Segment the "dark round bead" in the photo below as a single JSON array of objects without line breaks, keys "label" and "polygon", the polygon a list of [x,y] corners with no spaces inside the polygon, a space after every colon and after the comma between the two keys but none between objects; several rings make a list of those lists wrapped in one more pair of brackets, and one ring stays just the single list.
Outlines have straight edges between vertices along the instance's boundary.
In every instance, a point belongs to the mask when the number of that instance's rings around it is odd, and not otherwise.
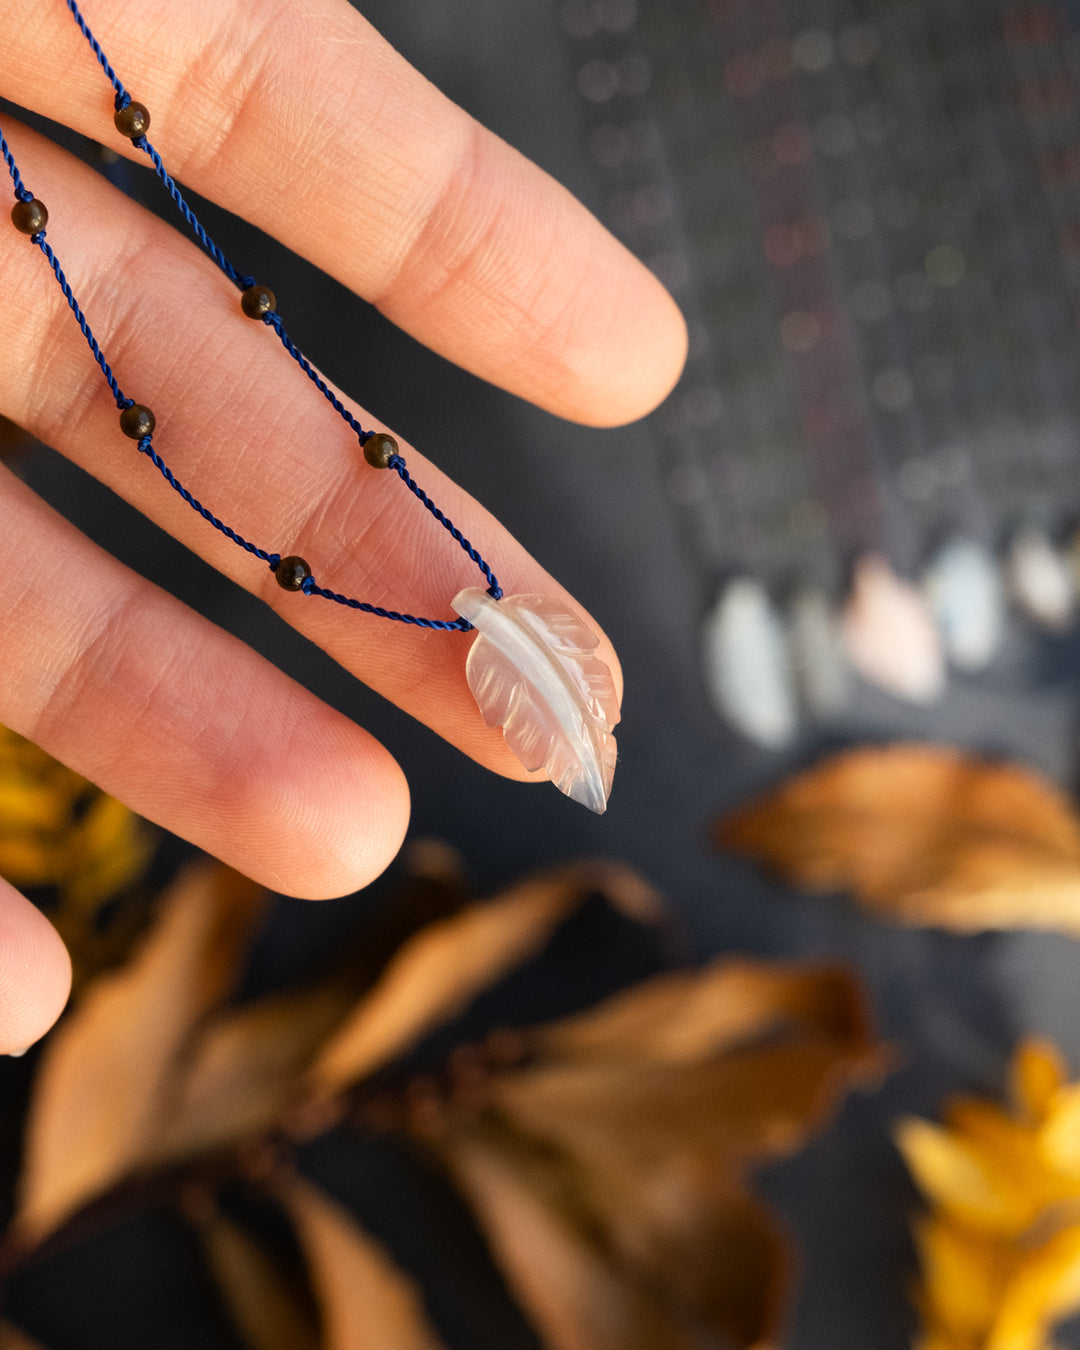
[{"label": "dark round bead", "polygon": [[153,433],[156,423],[155,417],[151,409],[143,405],[136,403],[120,412],[120,426],[123,434],[134,440],[139,440]]},{"label": "dark round bead", "polygon": [[114,113],[114,124],[118,132],[131,140],[135,140],[143,136],[148,132],[150,125],[150,114],[147,108],[140,103],[132,101],[125,107]]},{"label": "dark round bead", "polygon": [[33,236],[46,228],[48,217],[47,209],[41,201],[35,198],[29,201],[18,200],[11,211],[11,219],[16,229],[29,236]]},{"label": "dark round bead", "polygon": [[366,461],[373,467],[381,469],[387,468],[392,457],[399,454],[399,448],[395,438],[385,433],[372,433],[364,443],[363,450]]},{"label": "dark round bead", "polygon": [[261,319],[276,308],[276,297],[269,288],[256,284],[245,289],[241,295],[241,307],[244,314],[248,317],[255,320]]},{"label": "dark round bead", "polygon": [[279,586],[288,591],[301,591],[304,582],[313,575],[309,564],[299,556],[292,555],[281,558],[274,574]]}]

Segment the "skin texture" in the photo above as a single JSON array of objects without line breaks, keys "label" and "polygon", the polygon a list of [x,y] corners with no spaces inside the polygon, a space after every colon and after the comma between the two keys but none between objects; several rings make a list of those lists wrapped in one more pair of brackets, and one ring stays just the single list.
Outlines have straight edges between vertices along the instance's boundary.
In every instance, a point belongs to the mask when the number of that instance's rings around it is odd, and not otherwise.
[{"label": "skin texture", "polygon": [[[151,138],[177,179],[275,235],[446,357],[557,414],[594,425],[615,425],[643,415],[669,392],[685,359],[685,325],[665,291],[564,189],[456,108],[409,66],[343,0],[186,0],[182,6],[134,0],[124,6],[88,3],[85,17],[130,91],[152,110]],[[347,893],[373,880],[397,852],[408,821],[408,790],[399,768],[375,740],[242,645],[103,553],[0,468],[0,533],[10,556],[36,560],[0,608],[0,719],[138,810],[275,889],[315,898]],[[476,572],[421,510],[401,510],[403,488],[393,475],[358,471],[355,439],[262,328],[239,316],[235,291],[189,239],[146,213],[50,143],[7,118],[3,126],[27,184],[50,208],[48,236],[125,391],[157,412],[155,443],[175,473],[256,542],[319,539],[315,575],[365,599],[449,618],[448,601]],[[0,234],[0,411],[88,470],[273,608],[358,676],[495,772],[524,777],[498,731],[482,726],[465,681],[464,661],[447,662],[444,637],[389,623],[343,624],[337,607],[283,593],[271,575],[210,529],[152,473],[130,473],[132,443],[120,437],[113,400],[40,253],[5,222]],[[143,159],[111,131],[112,89],[63,4],[0,0],[0,95]],[[67,995],[66,955],[48,924],[6,885],[0,901],[0,1050],[25,1047],[51,1024]],[[402,439],[410,471],[460,528],[494,559],[505,591],[567,595],[487,513]],[[365,426],[383,427],[376,413],[346,400]],[[619,670],[606,638],[599,654]]]}]

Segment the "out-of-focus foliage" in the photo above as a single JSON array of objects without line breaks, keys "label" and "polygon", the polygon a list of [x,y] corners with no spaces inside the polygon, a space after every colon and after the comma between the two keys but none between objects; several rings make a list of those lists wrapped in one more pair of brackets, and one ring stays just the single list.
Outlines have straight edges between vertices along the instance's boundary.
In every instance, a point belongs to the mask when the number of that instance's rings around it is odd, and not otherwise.
[{"label": "out-of-focus foliage", "polygon": [[897,1140],[909,1168],[929,1207],[914,1229],[922,1268],[917,1300],[924,1323],[918,1350],[1049,1350],[1053,1325],[1080,1308],[1080,1084],[1067,1082],[1064,1067],[1054,1046],[1030,1039],[1019,1046],[1012,1065],[1010,1107],[967,1096],[948,1102],[942,1125],[918,1119],[904,1120],[897,1129]]},{"label": "out-of-focus foliage", "polygon": [[119,957],[128,945],[147,907],[135,897],[155,844],[153,833],[139,816],[28,741],[0,725],[0,875],[20,889],[44,893],[49,915],[71,953],[76,984]]},{"label": "out-of-focus foliage", "polygon": [[[302,1173],[303,1147],[328,1130],[379,1131],[407,1142],[440,1169],[469,1203],[512,1292],[549,1350],[698,1350],[775,1345],[789,1283],[789,1245],[747,1184],[753,1165],[791,1152],[826,1121],[841,1094],[883,1068],[858,985],[841,967],[732,960],[654,977],[563,1020],[488,1034],[456,1046],[438,1072],[394,1068],[414,1044],[544,947],[587,901],[603,900],[627,922],[653,926],[664,914],[660,898],[635,873],[612,863],[583,864],[538,875],[485,902],[461,906],[457,876],[444,875],[445,914],[402,933],[376,970],[345,960],[315,983],[236,1005],[228,1001],[266,902],[258,888],[215,864],[200,862],[181,875],[156,907],[156,921],[124,966],[97,976],[46,1044],[33,1082],[17,1213],[0,1251],[3,1266],[17,1274],[66,1232],[83,1234],[138,1206],[140,1195],[171,1192],[197,1234],[238,1336],[255,1350],[440,1350],[419,1286],[364,1229],[361,1217]],[[291,1224],[298,1258],[288,1263],[230,1208],[226,1191],[239,1183],[256,1192]]]},{"label": "out-of-focus foliage", "polygon": [[1051,784],[1027,768],[980,759],[947,747],[914,744],[849,750],[784,783],[777,790],[723,818],[715,834],[720,845],[764,863],[788,881],[814,891],[849,890],[866,906],[890,919],[963,931],[1005,928],[1049,928],[1080,934],[1080,820],[1072,803]]}]

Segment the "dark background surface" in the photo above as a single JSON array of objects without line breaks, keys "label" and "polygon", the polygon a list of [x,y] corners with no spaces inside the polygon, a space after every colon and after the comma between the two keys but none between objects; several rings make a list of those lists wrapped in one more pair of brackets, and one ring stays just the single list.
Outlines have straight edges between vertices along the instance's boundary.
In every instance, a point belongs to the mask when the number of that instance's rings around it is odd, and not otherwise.
[{"label": "dark background surface", "polygon": [[[687,383],[656,418],[629,428],[600,432],[570,426],[452,369],[273,243],[208,208],[204,221],[232,259],[274,287],[294,340],[328,376],[413,440],[480,499],[604,622],[627,674],[619,769],[608,814],[597,819],[548,788],[512,784],[489,775],[355,682],[266,611],[69,466],[44,451],[28,464],[30,482],[114,553],[240,636],[377,734],[404,765],[414,797],[413,837],[438,836],[460,848],[484,894],[538,865],[581,855],[613,855],[635,864],[672,899],[691,961],[727,950],[777,956],[844,957],[865,977],[883,1034],[897,1045],[899,1067],[877,1094],[853,1097],[825,1137],[760,1181],[803,1248],[803,1277],[787,1343],[791,1350],[899,1350],[910,1342],[908,1214],[914,1197],[889,1138],[892,1124],[903,1113],[934,1114],[948,1089],[1000,1090],[1006,1058],[1020,1034],[1049,1033],[1079,1063],[1080,966],[1073,941],[1030,934],[961,938],[895,929],[855,912],[846,901],[795,897],[709,848],[708,823],[721,810],[839,744],[926,736],[1022,760],[1074,785],[1077,636],[1048,637],[1012,620],[1005,649],[986,675],[956,679],[933,709],[909,709],[862,685],[836,724],[808,728],[783,755],[756,750],[721,723],[699,679],[698,625],[722,575],[744,565],[779,584],[805,551],[809,567],[842,577],[852,542],[873,543],[911,569],[950,520],[903,496],[899,471],[909,452],[931,456],[936,447],[869,409],[865,471],[877,489],[872,507],[844,538],[802,540],[789,523],[807,477],[798,435],[778,439],[774,470],[794,485],[788,503],[755,489],[755,447],[732,412],[702,438],[710,485],[722,484],[734,454],[748,487],[732,500],[711,485],[698,504],[726,520],[726,554],[671,491],[670,467],[687,449],[676,413]],[[738,29],[738,5],[644,0],[636,7],[507,3],[503,0],[369,0],[360,7],[378,29],[446,93],[544,167],[648,254],[653,224],[669,252],[700,341],[687,376],[730,398],[748,371],[724,358],[730,325],[779,302],[760,260],[761,203],[747,174],[740,120],[721,79],[729,42],[758,40]],[[953,5],[791,3],[756,9],[791,38],[811,27],[835,34],[854,23],[877,25],[913,90],[940,86],[966,59]],[[992,544],[1018,515],[1033,514],[1055,530],[1076,507],[1075,391],[1060,371],[1029,415],[1067,428],[1050,469],[1015,442],[1009,472],[979,479],[968,494]],[[590,133],[607,113],[647,121],[662,147],[645,187],[670,194],[644,223],[625,215],[627,183],[590,153]],[[458,1273],[457,1303],[439,1319],[452,1350],[512,1350],[529,1337],[492,1313],[492,1288]],[[282,904],[276,950],[265,958],[278,974],[298,966],[351,920],[356,904],[307,907]],[[610,57],[604,43],[645,56],[650,79],[600,108],[581,93],[583,65]],[[115,1279],[131,1284],[136,1252],[161,1251],[161,1270],[183,1267],[183,1239],[162,1218],[154,1242],[120,1233]],[[1022,7],[968,2],[966,19],[999,54],[1002,19]],[[1071,308],[1023,322],[1045,325],[1064,364],[1076,342]],[[1014,77],[1004,68],[985,98],[1015,130]],[[454,1217],[440,1210],[428,1233],[435,1268],[453,1244]],[[851,257],[837,244],[828,258],[837,303],[848,304]],[[1034,153],[1026,140],[1002,166],[1022,194]],[[811,183],[815,205],[827,218],[841,191],[824,170]],[[329,1142],[310,1166],[349,1173]],[[938,170],[908,158],[905,171],[916,190]],[[214,1344],[209,1331],[185,1327],[170,1344]],[[978,428],[958,400],[953,412],[977,453]],[[776,361],[764,397],[791,397]],[[85,1322],[55,1344],[98,1344]],[[872,386],[872,355],[860,347],[855,378]],[[734,172],[727,194],[710,198],[702,185]],[[985,241],[994,221],[976,215],[966,228]],[[996,319],[1008,332],[1019,319],[1004,301]],[[1028,228],[1052,237],[1049,207]],[[796,102],[812,98],[843,98],[796,85]],[[1049,254],[1042,282],[1061,287]],[[864,146],[860,164],[881,163],[880,154]],[[951,126],[948,99],[933,113]]]}]

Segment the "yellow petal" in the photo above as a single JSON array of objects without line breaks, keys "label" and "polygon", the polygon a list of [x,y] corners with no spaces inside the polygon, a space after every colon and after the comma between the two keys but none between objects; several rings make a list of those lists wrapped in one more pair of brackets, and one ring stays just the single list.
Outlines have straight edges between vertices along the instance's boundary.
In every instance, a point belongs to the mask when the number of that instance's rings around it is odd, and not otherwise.
[{"label": "yellow petal", "polygon": [[28,836],[11,836],[0,839],[0,874],[14,885],[22,887],[37,887],[57,884],[69,875],[71,868],[70,856],[66,847],[46,837]]},{"label": "yellow petal", "polygon": [[1061,1089],[1053,1096],[1048,1113],[1039,1134],[1039,1144],[1048,1165],[1067,1177],[1080,1180],[1080,1084],[1075,1084]]},{"label": "yellow petal", "polygon": [[1021,1233],[1033,1219],[1038,1203],[1007,1173],[1000,1170],[996,1159],[971,1142],[939,1126],[920,1119],[908,1118],[900,1123],[896,1131],[897,1142],[916,1183],[931,1202],[982,1232],[1012,1234]]},{"label": "yellow petal", "polygon": [[1047,1113],[1056,1093],[1065,1084],[1066,1072],[1063,1058],[1055,1045],[1047,1040],[1036,1038],[1028,1038],[1019,1044],[1010,1067],[1010,1085],[1012,1098],[1021,1114],[1033,1123],[1041,1121]]},{"label": "yellow petal", "polygon": [[13,772],[6,774],[0,766],[0,828],[6,834],[31,830],[56,829],[67,819],[68,801],[35,778]]},{"label": "yellow petal", "polygon": [[85,816],[69,836],[69,846],[76,861],[65,889],[65,900],[81,908],[93,908],[126,887],[143,871],[152,849],[152,839],[143,821],[120,802],[101,793],[91,804]]},{"label": "yellow petal", "polygon": [[927,1323],[935,1326],[954,1343],[966,1339],[980,1341],[992,1325],[999,1305],[1003,1280],[1011,1272],[1010,1255],[1011,1246],[998,1238],[974,1232],[946,1219],[934,1218],[917,1224],[915,1235],[920,1257],[922,1293]]},{"label": "yellow petal", "polygon": [[1062,1231],[1041,1247],[1026,1255],[1003,1292],[998,1317],[986,1344],[986,1350],[1043,1350],[1051,1326],[1080,1307],[1080,1227]]}]

